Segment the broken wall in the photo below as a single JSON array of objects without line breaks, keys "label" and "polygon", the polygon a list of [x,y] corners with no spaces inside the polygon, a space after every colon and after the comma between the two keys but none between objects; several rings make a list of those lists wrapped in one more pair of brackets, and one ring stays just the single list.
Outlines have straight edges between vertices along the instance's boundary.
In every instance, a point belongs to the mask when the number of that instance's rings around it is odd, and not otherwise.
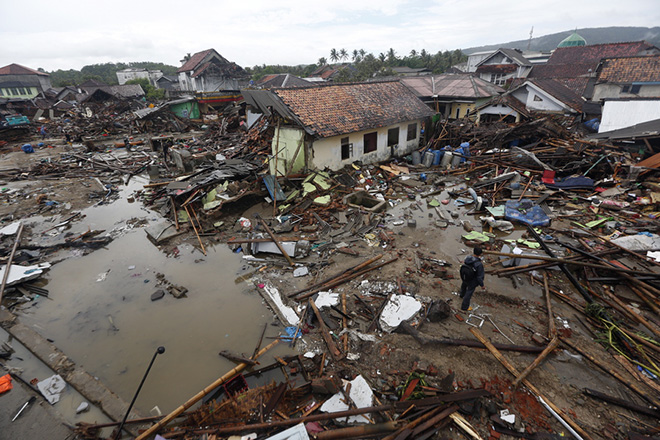
[{"label": "broken wall", "polygon": [[299,128],[289,127],[277,127],[272,142],[272,151],[273,155],[277,154],[277,161],[274,156],[269,163],[269,170],[271,174],[275,175],[275,165],[278,171],[277,175],[285,175],[302,171],[305,167],[305,131]]}]

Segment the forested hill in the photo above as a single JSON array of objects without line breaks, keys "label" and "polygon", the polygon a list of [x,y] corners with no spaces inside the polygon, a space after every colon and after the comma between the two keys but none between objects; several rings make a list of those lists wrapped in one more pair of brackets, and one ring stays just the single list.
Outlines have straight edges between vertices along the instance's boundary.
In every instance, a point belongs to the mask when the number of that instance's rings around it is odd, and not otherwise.
[{"label": "forested hill", "polygon": [[[605,27],[601,28],[589,28],[577,29],[577,33],[585,39],[588,45],[610,43],[639,41],[644,40],[651,44],[660,47],[660,27]],[[562,40],[572,34],[575,30],[569,30],[562,32],[534,38],[521,40],[469,48],[463,49],[464,53],[468,54],[481,51],[494,50],[500,48],[513,48],[524,50],[549,51],[555,49]]]}]

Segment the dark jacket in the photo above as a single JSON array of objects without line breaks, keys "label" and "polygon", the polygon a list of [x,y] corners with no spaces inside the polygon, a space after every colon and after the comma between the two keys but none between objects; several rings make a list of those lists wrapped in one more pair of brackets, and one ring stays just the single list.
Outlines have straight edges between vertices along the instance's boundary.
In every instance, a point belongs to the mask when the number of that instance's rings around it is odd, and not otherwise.
[{"label": "dark jacket", "polygon": [[473,255],[469,255],[465,260],[465,264],[473,267],[476,271],[476,277],[473,282],[473,283],[477,284],[482,287],[484,287],[484,275],[485,273],[483,264],[480,258]]}]

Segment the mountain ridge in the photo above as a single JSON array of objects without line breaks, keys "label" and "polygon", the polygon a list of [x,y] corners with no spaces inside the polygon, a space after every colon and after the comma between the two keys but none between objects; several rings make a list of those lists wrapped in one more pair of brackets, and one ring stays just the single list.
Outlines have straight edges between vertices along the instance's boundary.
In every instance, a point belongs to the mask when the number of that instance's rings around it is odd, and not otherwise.
[{"label": "mountain ridge", "polygon": [[510,48],[523,50],[527,50],[538,51],[550,51],[556,48],[561,41],[576,31],[581,36],[585,39],[588,45],[612,43],[640,41],[644,40],[651,44],[660,47],[660,27],[639,27],[611,26],[613,27],[593,28],[584,28],[559,32],[529,39],[512,41],[506,43],[502,43],[472,47],[461,50],[466,54],[469,54],[482,51],[495,50],[499,48]]}]

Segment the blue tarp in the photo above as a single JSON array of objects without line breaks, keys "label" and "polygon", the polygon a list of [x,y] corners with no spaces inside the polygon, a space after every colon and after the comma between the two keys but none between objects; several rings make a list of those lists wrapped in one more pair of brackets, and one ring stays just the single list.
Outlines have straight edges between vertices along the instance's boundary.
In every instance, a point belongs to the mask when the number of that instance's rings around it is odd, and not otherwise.
[{"label": "blue tarp", "polygon": [[546,187],[550,188],[561,189],[592,189],[594,186],[594,180],[583,176],[577,177],[569,177],[564,179],[560,181],[557,180],[553,183],[545,183]]},{"label": "blue tarp", "polygon": [[537,226],[546,226],[550,224],[550,218],[545,213],[540,206],[536,205],[530,199],[524,199],[520,201],[512,200],[507,201],[505,205],[505,219],[512,221],[516,221],[536,227]]}]

